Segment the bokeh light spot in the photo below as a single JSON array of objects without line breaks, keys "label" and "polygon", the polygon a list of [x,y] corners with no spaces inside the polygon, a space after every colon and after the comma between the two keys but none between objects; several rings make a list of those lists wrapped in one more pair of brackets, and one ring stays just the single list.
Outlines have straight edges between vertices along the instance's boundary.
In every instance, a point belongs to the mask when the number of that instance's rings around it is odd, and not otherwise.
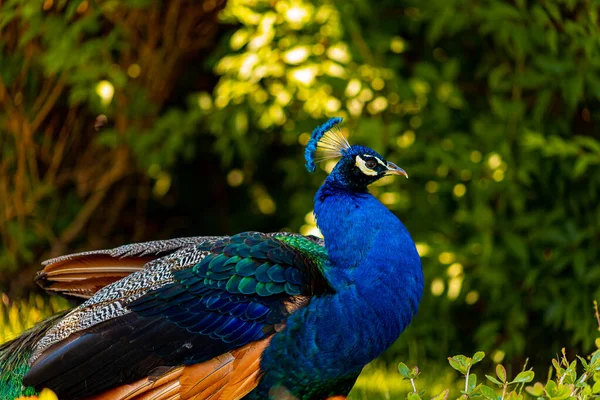
[{"label": "bokeh light spot", "polygon": [[353,97],[357,95],[360,91],[362,86],[360,80],[356,79],[351,79],[348,83],[345,93],[347,97]]},{"label": "bokeh light spot", "polygon": [[421,257],[425,257],[429,255],[431,249],[429,245],[425,243],[421,242],[417,242],[416,245],[417,252],[418,252]]},{"label": "bokeh light spot", "polygon": [[441,178],[447,177],[449,170],[448,166],[441,164],[443,165],[439,165],[436,170],[436,174]]},{"label": "bokeh light spot", "polygon": [[379,113],[383,111],[387,108],[388,104],[387,98],[383,96],[379,96],[376,98],[369,104],[368,109],[371,114],[375,114]]},{"label": "bokeh light spot", "polygon": [[327,101],[325,105],[325,107],[326,111],[330,112],[334,112],[338,111],[341,107],[341,101],[336,98],[330,97]]},{"label": "bokeh light spot", "polygon": [[492,177],[496,182],[500,182],[504,180],[505,174],[503,170],[499,169],[497,169],[492,173]]},{"label": "bokeh light spot", "polygon": [[445,264],[449,264],[453,263],[455,259],[455,255],[453,253],[449,252],[443,252],[439,254],[438,259],[440,263]]},{"label": "bokeh light spot", "polygon": [[410,130],[406,130],[402,135],[397,138],[397,143],[399,147],[404,148],[410,147],[414,142],[415,140],[415,135],[414,131]]},{"label": "bokeh light spot", "polygon": [[211,96],[207,93],[203,92],[199,94],[198,99],[198,104],[200,108],[204,111],[207,111],[211,110],[212,106],[212,100]]},{"label": "bokeh light spot", "polygon": [[315,214],[314,216],[314,211],[311,210],[311,211],[306,214],[304,219],[307,224],[311,224],[315,225],[316,223]]},{"label": "bokeh light spot", "polygon": [[464,184],[460,183],[454,186],[453,193],[455,196],[459,198],[464,196],[466,193],[466,187]]},{"label": "bokeh light spot", "polygon": [[501,156],[496,153],[491,153],[488,159],[488,164],[491,169],[494,170],[496,169],[501,165],[502,161]]},{"label": "bokeh light spot", "polygon": [[436,278],[432,281],[431,286],[431,293],[435,296],[437,297],[442,295],[445,289],[445,284],[443,280],[439,278]]},{"label": "bokeh light spot", "polygon": [[429,193],[433,193],[437,192],[438,188],[438,183],[434,181],[428,181],[425,186],[426,191]]},{"label": "bokeh light spot", "polygon": [[101,99],[101,100],[104,105],[109,105],[112,100],[114,93],[114,87],[111,82],[106,80],[102,80],[97,84],[96,88],[96,92]]},{"label": "bokeh light spot", "polygon": [[452,277],[456,277],[462,274],[463,272],[463,268],[462,264],[458,263],[455,262],[448,267],[447,272],[448,276]]},{"label": "bokeh light spot", "polygon": [[308,143],[312,134],[305,132],[301,134],[300,134],[298,138],[298,143],[303,146],[306,146]]},{"label": "bokeh light spot", "polygon": [[302,27],[309,19],[309,13],[306,7],[302,7],[301,5],[294,5],[287,10],[285,14],[286,19],[294,28],[298,29]]},{"label": "bokeh light spot", "polygon": [[345,43],[339,43],[327,49],[327,56],[332,60],[345,64],[349,63],[351,60],[350,53],[348,47]]},{"label": "bokeh light spot", "polygon": [[454,300],[457,299],[460,294],[463,280],[462,277],[455,277],[450,279],[448,283],[448,288],[447,295],[450,300]]},{"label": "bokeh light spot", "polygon": [[377,91],[381,90],[385,87],[385,83],[383,79],[379,78],[375,78],[371,83],[371,87],[375,90]]},{"label": "bokeh light spot", "polygon": [[398,36],[396,36],[391,39],[390,44],[390,48],[393,52],[398,54],[404,52],[406,47],[406,43],[405,43],[404,39]]},{"label": "bokeh light spot", "polygon": [[471,291],[469,292],[468,292],[465,298],[465,302],[470,305],[472,305],[476,303],[478,301],[479,297],[479,293],[476,291]]},{"label": "bokeh light spot", "polygon": [[232,187],[236,187],[240,186],[243,182],[244,178],[244,172],[239,169],[232,169],[227,175],[227,180],[228,184]]},{"label": "bokeh light spot", "polygon": [[302,68],[298,68],[294,70],[291,75],[293,80],[294,80],[307,86],[311,85],[315,79],[316,71],[314,67],[304,67]]},{"label": "bokeh light spot", "polygon": [[134,79],[140,76],[141,72],[141,67],[137,64],[134,63],[129,66],[127,70],[127,74],[132,78]]},{"label": "bokeh light spot", "polygon": [[470,155],[470,160],[475,163],[479,163],[482,159],[482,154],[481,152],[476,150],[477,151],[472,151]]},{"label": "bokeh light spot", "polygon": [[400,201],[400,194],[395,192],[387,192],[382,194],[379,198],[382,203],[387,205],[391,205],[396,204]]},{"label": "bokeh light spot", "polygon": [[164,197],[169,190],[170,189],[172,180],[170,175],[162,170],[158,175],[155,183],[153,189],[153,194],[159,198]]},{"label": "bokeh light spot", "polygon": [[505,352],[501,350],[496,350],[492,356],[492,360],[496,363],[500,363],[504,360],[505,354]]},{"label": "bokeh light spot", "polygon": [[299,230],[299,232],[303,235],[310,235],[318,237],[323,237],[321,232],[320,231],[317,226],[313,225],[305,224],[307,225],[302,225]]},{"label": "bokeh light spot", "polygon": [[422,118],[418,116],[414,116],[410,119],[409,123],[412,128],[415,129],[419,128],[422,124]]},{"label": "bokeh light spot", "polygon": [[293,65],[297,65],[303,62],[308,58],[309,52],[307,46],[297,46],[283,54],[283,60],[287,63]]},{"label": "bokeh light spot", "polygon": [[359,97],[359,99],[364,102],[370,101],[373,97],[373,93],[369,88],[365,88],[360,92]]}]

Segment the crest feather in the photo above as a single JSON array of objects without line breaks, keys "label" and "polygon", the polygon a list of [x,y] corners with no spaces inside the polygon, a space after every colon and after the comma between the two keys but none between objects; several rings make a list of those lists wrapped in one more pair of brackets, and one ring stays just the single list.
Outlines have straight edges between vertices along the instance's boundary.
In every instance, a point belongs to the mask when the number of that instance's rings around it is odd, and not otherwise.
[{"label": "crest feather", "polygon": [[314,129],[305,150],[306,166],[309,172],[314,172],[316,168],[316,163],[329,159],[341,157],[350,146],[350,145],[339,129],[339,125],[342,121],[342,118],[336,117],[330,119],[325,123]]}]

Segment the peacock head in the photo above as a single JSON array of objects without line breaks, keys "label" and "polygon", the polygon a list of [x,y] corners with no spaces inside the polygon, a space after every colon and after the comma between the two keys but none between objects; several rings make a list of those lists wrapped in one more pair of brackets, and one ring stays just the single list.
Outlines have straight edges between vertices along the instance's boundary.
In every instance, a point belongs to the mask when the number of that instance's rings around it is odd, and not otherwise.
[{"label": "peacock head", "polygon": [[306,167],[310,172],[314,172],[316,168],[316,163],[334,158],[340,158],[330,175],[330,179],[350,189],[362,191],[370,184],[387,175],[393,174],[408,177],[407,173],[401,168],[391,162],[386,161],[380,154],[369,148],[359,145],[350,145],[339,129],[342,118],[332,118],[314,130],[305,150]]}]

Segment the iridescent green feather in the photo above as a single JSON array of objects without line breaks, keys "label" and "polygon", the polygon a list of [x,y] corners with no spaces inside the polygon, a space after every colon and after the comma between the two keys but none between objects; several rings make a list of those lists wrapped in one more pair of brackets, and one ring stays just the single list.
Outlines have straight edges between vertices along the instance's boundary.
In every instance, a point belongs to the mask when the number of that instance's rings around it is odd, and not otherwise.
[{"label": "iridescent green feather", "polygon": [[[30,387],[23,388],[21,383],[23,378],[29,369],[28,362],[29,354],[18,354],[18,356],[13,358],[10,365],[3,365],[0,369],[0,400],[12,400],[20,396],[29,396],[36,395],[37,393],[34,388]],[[0,360],[6,358],[8,354],[4,351],[0,351]]]},{"label": "iridescent green feather", "polygon": [[47,330],[66,314],[66,311],[57,314],[45,320],[30,330],[24,333],[17,338],[0,346],[0,400],[12,400],[20,396],[30,396],[38,394],[33,387],[23,387],[22,382],[24,376],[29,370],[29,359],[34,345],[44,334]]},{"label": "iridescent green feather", "polygon": [[[312,265],[316,268],[307,268],[307,272],[310,280],[309,285],[312,286],[312,291],[316,293],[324,291],[329,292],[333,291],[331,284],[328,280],[327,267],[328,254],[324,246],[303,236],[295,235],[276,235],[275,238],[295,249],[306,261],[305,265]],[[291,270],[286,272],[296,273],[298,271]],[[324,287],[322,282],[326,282]]]},{"label": "iridescent green feather", "polygon": [[327,250],[321,245],[301,236],[291,235],[287,235],[277,236],[276,234],[275,238],[289,245],[299,251],[303,255],[315,263],[322,273],[325,267],[327,259]]}]

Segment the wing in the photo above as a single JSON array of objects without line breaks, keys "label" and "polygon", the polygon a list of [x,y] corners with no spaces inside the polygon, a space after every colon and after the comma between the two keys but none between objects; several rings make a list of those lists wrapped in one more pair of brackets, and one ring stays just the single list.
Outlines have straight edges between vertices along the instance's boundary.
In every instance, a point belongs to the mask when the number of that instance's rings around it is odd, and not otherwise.
[{"label": "wing", "polygon": [[173,398],[178,399],[211,400],[240,399],[250,392],[255,386],[260,371],[259,366],[261,353],[269,345],[270,337],[250,344],[216,357],[206,362],[189,366],[181,366],[164,370],[157,369],[157,373],[129,384],[123,385],[106,391],[87,400],[106,400],[123,399],[132,400],[165,399]]},{"label": "wing", "polygon": [[43,262],[44,269],[40,271],[35,279],[36,283],[47,291],[69,298],[88,299],[100,289],[132,273],[142,269],[149,262],[183,248],[188,247],[203,241],[217,240],[217,237],[190,237],[125,245],[112,249],[92,251],[66,255]]},{"label": "wing", "polygon": [[[296,235],[246,233],[235,236],[203,241],[151,262],[144,268],[106,287],[70,313],[38,342],[32,357],[32,366],[24,381],[26,385],[51,388],[63,399],[88,397],[112,388],[157,376],[166,369],[182,367],[190,373],[196,365],[195,374],[208,364],[219,366],[224,359],[240,357],[238,352],[254,343],[263,343],[284,326],[286,317],[306,303],[312,295],[326,293],[332,290],[321,272],[326,265],[327,255],[323,247],[316,240]],[[233,379],[236,374],[225,374],[211,390],[233,391],[231,385],[234,381],[250,391],[258,380],[258,356],[263,350],[251,352],[237,361],[255,364],[255,375]],[[214,368],[224,371],[222,366]]]}]

